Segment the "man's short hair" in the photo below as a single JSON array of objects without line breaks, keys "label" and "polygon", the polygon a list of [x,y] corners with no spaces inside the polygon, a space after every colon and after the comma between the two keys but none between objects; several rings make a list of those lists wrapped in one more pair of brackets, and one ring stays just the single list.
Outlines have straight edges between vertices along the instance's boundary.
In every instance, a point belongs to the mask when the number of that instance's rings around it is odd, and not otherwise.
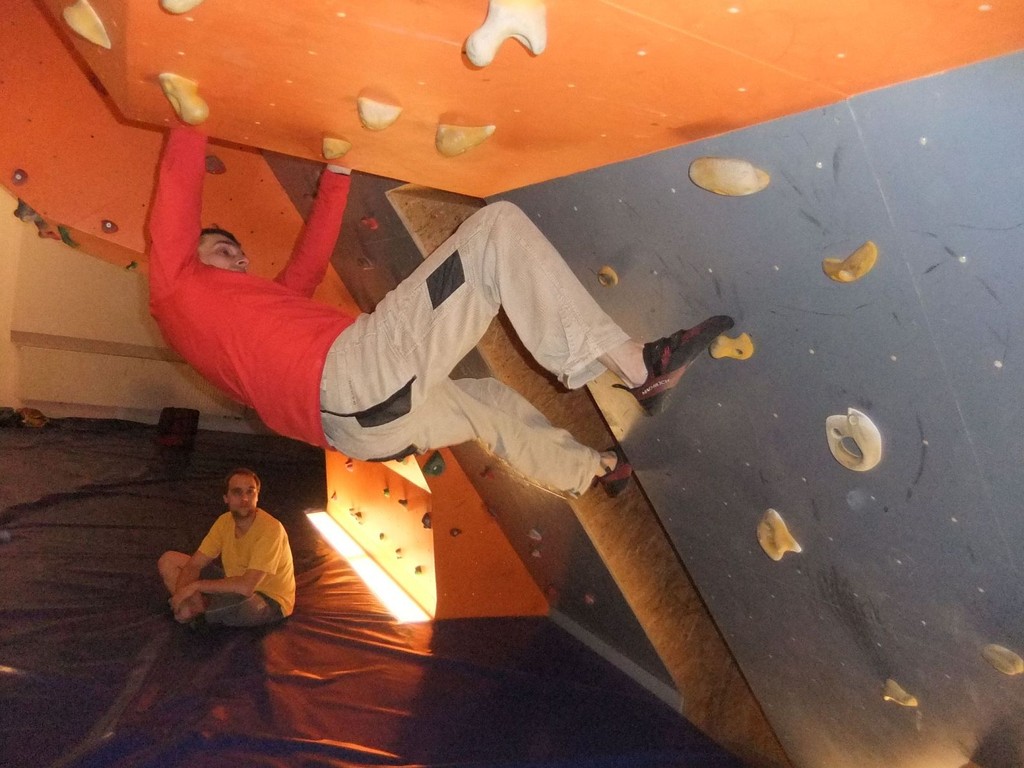
[{"label": "man's short hair", "polygon": [[258,475],[250,469],[243,467],[238,467],[231,471],[225,478],[224,482],[225,490],[225,494],[229,493],[230,489],[230,482],[233,477],[239,475],[243,475],[250,476],[253,480],[255,484],[257,492],[259,492],[261,484]]},{"label": "man's short hair", "polygon": [[202,229],[200,239],[205,236],[210,235],[219,235],[228,238],[241,248],[241,244],[234,234],[227,230],[217,227],[208,227]]}]

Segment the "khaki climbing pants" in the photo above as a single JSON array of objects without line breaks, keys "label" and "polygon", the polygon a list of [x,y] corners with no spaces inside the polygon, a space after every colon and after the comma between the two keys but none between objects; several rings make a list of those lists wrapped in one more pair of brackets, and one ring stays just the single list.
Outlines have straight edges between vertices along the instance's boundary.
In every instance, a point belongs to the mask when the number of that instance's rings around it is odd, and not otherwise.
[{"label": "khaki climbing pants", "polygon": [[601,464],[598,452],[576,442],[568,432],[553,427],[524,397],[495,379],[448,379],[452,369],[478,342],[501,306],[532,357],[570,389],[580,387],[606,370],[598,359],[630,338],[600,308],[547,239],[515,205],[500,201],[475,213],[408,278],[382,300],[372,314],[362,315],[336,339],[327,358],[321,384],[322,423],[328,439],[340,452],[361,460],[388,459],[477,439],[524,476],[555,490],[579,494],[588,489]]}]

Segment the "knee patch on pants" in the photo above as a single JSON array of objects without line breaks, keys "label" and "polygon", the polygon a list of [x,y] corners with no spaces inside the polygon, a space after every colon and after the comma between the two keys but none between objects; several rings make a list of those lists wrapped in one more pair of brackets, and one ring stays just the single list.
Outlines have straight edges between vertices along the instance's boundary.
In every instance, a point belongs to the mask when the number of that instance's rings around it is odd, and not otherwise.
[{"label": "knee patch on pants", "polygon": [[432,306],[435,310],[465,282],[464,269],[459,251],[455,250],[446,260],[433,271],[427,279],[426,283]]}]

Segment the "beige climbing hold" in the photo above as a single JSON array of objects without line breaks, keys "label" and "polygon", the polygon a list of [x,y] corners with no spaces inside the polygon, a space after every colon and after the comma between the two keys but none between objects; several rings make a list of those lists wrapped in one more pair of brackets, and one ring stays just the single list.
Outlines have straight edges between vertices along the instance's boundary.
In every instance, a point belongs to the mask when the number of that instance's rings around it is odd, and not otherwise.
[{"label": "beige climbing hold", "polygon": [[716,359],[729,358],[740,360],[746,360],[754,354],[754,344],[748,333],[742,333],[736,338],[731,338],[725,335],[718,336],[712,343],[709,349],[711,356]]},{"label": "beige climbing hold", "polygon": [[534,55],[539,55],[545,50],[547,40],[546,17],[546,8],[543,0],[489,0],[488,12],[484,23],[467,38],[465,45],[466,56],[475,66],[484,67],[490,64],[504,41],[512,37],[520,42]]},{"label": "beige climbing hold", "polygon": [[834,281],[846,283],[857,281],[866,275],[874,266],[877,260],[878,254],[877,246],[871,241],[867,241],[846,258],[841,260],[836,258],[825,258],[822,263],[822,267],[826,275]]},{"label": "beige climbing hold", "polygon": [[887,679],[885,685],[883,692],[883,700],[893,702],[901,706],[914,708],[918,706],[918,701],[916,697],[910,694],[901,687],[898,683],[891,679]]},{"label": "beige climbing hold", "polygon": [[189,11],[201,4],[204,0],[161,0],[160,4],[163,9],[174,14],[181,14]]},{"label": "beige climbing hold", "polygon": [[364,127],[370,130],[377,131],[386,129],[396,121],[404,109],[400,106],[376,100],[368,97],[360,96],[357,100],[357,108],[360,120]]},{"label": "beige climbing hold", "polygon": [[435,139],[435,145],[439,153],[446,157],[453,157],[463,153],[487,140],[495,131],[495,125],[475,127],[468,127],[442,124],[438,124]]},{"label": "beige climbing hold", "polygon": [[773,561],[780,561],[786,553],[791,552],[798,553],[802,552],[802,548],[789,531],[785,522],[779,513],[774,509],[768,509],[763,516],[757,528],[757,536],[759,543],[764,551]]},{"label": "beige climbing hold", "polygon": [[619,279],[615,270],[609,266],[604,266],[597,273],[598,280],[601,285],[605,287],[612,287],[618,284]]},{"label": "beige climbing hold", "polygon": [[1024,659],[1014,652],[1002,646],[990,644],[983,649],[982,654],[986,661],[1003,674],[1012,676],[1024,673]]},{"label": "beige climbing hold", "polygon": [[65,8],[62,14],[65,21],[71,29],[85,39],[106,49],[111,49],[111,42],[103,23],[96,12],[87,0],[79,0],[75,4]]},{"label": "beige climbing hold", "polygon": [[709,157],[702,157],[693,161],[689,168],[689,176],[693,183],[705,190],[724,196],[746,196],[760,191],[769,185],[770,175],[745,160],[731,158]]},{"label": "beige climbing hold", "polygon": [[161,73],[158,78],[164,93],[179,117],[185,122],[191,125],[197,125],[205,121],[209,115],[209,110],[206,102],[198,95],[198,86],[196,82],[172,73]]},{"label": "beige climbing hold", "polygon": [[836,460],[846,468],[856,471],[867,471],[875,467],[882,459],[882,440],[880,432],[867,415],[853,408],[849,408],[847,415],[833,415],[826,418],[826,434],[830,449]]},{"label": "beige climbing hold", "polygon": [[322,154],[325,159],[332,160],[342,157],[352,148],[351,142],[340,138],[328,137],[324,137],[322,141]]}]

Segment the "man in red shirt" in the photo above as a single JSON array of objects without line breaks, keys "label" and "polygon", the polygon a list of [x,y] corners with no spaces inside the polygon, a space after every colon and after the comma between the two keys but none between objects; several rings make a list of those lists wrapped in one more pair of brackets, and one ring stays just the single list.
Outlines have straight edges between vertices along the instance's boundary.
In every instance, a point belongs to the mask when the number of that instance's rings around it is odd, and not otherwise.
[{"label": "man in red shirt", "polygon": [[603,312],[550,243],[519,209],[507,202],[492,203],[472,216],[408,278],[382,300],[373,312],[355,318],[311,298],[328,265],[340,227],[349,188],[344,169],[329,166],[321,176],[317,198],[298,246],[274,281],[246,274],[248,259],[236,238],[225,230],[200,230],[206,137],[192,128],[173,127],[162,157],[150,226],[150,309],[169,344],[214,385],[256,411],[268,427],[284,435],[364,460],[384,460],[477,439],[529,479],[558,491],[580,495],[597,480],[612,494],[622,491],[632,471],[620,450],[594,451],[553,426],[520,395],[494,379],[450,380],[449,372],[478,341],[499,309],[504,308],[519,336],[534,358],[569,388],[578,388],[607,370],[614,372],[649,412],[659,411],[689,364],[733,322],[723,315],[645,345],[632,339]]}]

